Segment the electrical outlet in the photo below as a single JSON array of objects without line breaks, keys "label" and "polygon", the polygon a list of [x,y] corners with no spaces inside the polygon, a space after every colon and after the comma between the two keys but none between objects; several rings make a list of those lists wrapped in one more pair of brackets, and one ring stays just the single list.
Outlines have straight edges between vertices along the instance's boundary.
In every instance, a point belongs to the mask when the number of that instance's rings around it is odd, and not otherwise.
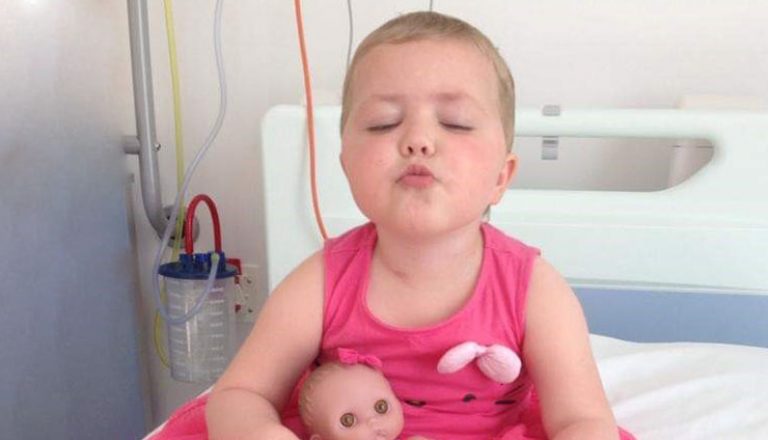
[{"label": "electrical outlet", "polygon": [[259,280],[259,266],[254,264],[242,264],[242,274],[240,278],[239,291],[237,297],[237,302],[241,304],[241,308],[237,313],[237,320],[247,322],[253,322],[267,298],[267,294],[266,289]]}]

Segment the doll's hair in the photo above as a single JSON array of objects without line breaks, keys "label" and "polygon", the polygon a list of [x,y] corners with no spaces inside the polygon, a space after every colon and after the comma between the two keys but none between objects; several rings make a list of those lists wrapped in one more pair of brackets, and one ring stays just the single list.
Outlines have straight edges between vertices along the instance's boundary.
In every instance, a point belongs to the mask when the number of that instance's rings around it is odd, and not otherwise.
[{"label": "doll's hair", "polygon": [[321,365],[311,372],[302,385],[299,392],[298,405],[300,416],[306,426],[311,426],[314,422],[313,418],[315,413],[315,407],[312,396],[318,384],[322,382],[324,378],[333,373],[344,369],[344,366],[336,362],[330,362]]},{"label": "doll's hair", "polygon": [[473,26],[459,19],[438,13],[422,11],[401,15],[388,21],[368,35],[359,45],[347,69],[343,87],[342,101],[341,128],[342,133],[349,115],[351,103],[351,88],[356,68],[362,58],[375,47],[384,44],[398,44],[428,39],[461,41],[471,43],[491,61],[497,77],[501,120],[504,132],[507,151],[511,151],[514,137],[514,123],[515,115],[514,108],[515,98],[514,81],[507,64],[491,41],[483,33]]}]

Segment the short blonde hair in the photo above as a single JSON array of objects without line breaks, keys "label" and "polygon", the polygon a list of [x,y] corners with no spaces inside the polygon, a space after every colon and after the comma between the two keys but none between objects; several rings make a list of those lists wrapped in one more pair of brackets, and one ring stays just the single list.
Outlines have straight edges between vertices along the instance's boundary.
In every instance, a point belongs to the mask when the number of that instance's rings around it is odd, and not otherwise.
[{"label": "short blonde hair", "polygon": [[342,132],[348,118],[351,104],[351,85],[356,67],[362,58],[375,47],[384,44],[398,44],[426,39],[450,39],[472,43],[492,62],[498,81],[500,112],[507,150],[511,150],[514,137],[514,106],[515,100],[514,81],[507,64],[491,41],[475,27],[459,19],[438,13],[422,11],[405,14],[390,20],[372,32],[360,43],[347,69],[343,87],[341,125]]}]

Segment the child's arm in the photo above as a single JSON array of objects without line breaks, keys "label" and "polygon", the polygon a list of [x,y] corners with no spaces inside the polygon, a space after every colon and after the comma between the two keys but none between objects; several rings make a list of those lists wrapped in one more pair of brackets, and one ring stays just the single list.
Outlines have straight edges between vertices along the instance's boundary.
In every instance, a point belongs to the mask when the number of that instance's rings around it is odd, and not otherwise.
[{"label": "child's arm", "polygon": [[526,315],[526,334],[523,349],[523,356],[539,396],[544,426],[550,438],[554,440],[581,439],[619,439],[618,429],[606,398],[591,351],[586,322],[580,305],[575,295],[565,281],[551,265],[539,257],[533,266]]},{"label": "child's arm", "polygon": [[301,374],[317,355],[321,341],[323,297],[323,272],[322,253],[317,253],[305,261],[278,286],[267,301],[250,334],[222,377],[217,381],[207,403],[206,417],[210,440],[298,439],[291,431],[281,425],[279,414]]}]

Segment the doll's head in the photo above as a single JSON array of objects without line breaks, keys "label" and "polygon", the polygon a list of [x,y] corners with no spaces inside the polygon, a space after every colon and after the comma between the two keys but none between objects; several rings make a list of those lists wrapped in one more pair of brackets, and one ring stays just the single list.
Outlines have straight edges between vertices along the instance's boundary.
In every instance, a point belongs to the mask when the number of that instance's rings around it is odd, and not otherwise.
[{"label": "doll's head", "polygon": [[403,427],[403,416],[402,407],[382,373],[373,367],[362,363],[346,364],[339,362],[329,362],[319,367],[311,373],[302,386],[299,399],[299,407],[301,418],[311,435],[310,440],[391,440],[396,439]]}]

